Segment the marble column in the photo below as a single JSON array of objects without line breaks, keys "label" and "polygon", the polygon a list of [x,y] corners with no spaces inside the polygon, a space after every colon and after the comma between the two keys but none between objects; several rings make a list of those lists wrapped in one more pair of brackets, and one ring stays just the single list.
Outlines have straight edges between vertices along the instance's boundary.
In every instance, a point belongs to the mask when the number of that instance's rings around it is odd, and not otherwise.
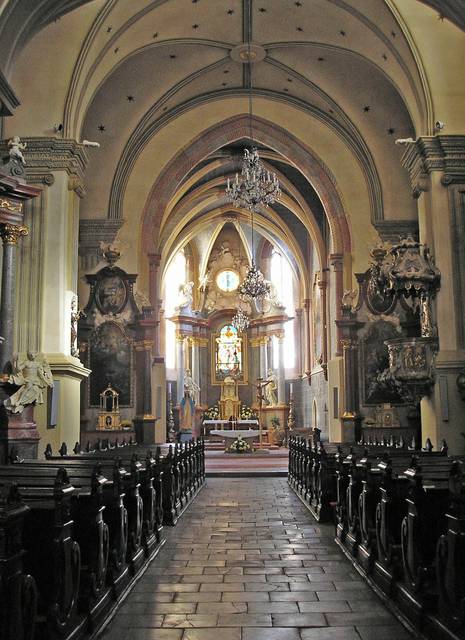
[{"label": "marble column", "polygon": [[0,225],[0,234],[3,244],[2,281],[0,316],[0,328],[1,334],[4,340],[0,346],[0,371],[4,370],[5,366],[11,359],[13,353],[15,300],[16,286],[16,257],[18,241],[21,236],[26,236],[29,230],[24,226],[5,223]]},{"label": "marble column", "polygon": [[278,404],[286,404],[285,389],[285,377],[284,354],[284,334],[278,335],[279,364],[278,362]]},{"label": "marble column", "polygon": [[184,393],[184,377],[185,373],[184,350],[184,346],[185,338],[181,333],[176,336],[176,357],[177,379],[177,404],[179,405],[183,397]]}]

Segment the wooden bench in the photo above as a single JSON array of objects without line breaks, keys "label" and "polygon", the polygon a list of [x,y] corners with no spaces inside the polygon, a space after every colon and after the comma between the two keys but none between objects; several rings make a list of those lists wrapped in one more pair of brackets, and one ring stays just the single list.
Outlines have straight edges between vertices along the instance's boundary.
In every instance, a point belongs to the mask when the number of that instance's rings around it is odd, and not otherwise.
[{"label": "wooden bench", "polygon": [[40,471],[24,468],[21,473],[13,475],[9,473],[11,467],[1,467],[0,472],[0,487],[10,484],[13,477],[29,509],[24,519],[23,544],[25,550],[24,563],[25,572],[31,574],[35,579],[39,593],[36,632],[36,638],[66,638],[76,630],[85,630],[86,618],[77,612],[81,571],[81,559],[80,546],[74,538],[74,523],[71,516],[71,499],[77,490],[71,485],[65,469]]},{"label": "wooden bench", "polygon": [[24,552],[22,544],[23,530],[26,516],[29,512],[29,508],[22,500],[16,485],[7,483],[0,488],[0,631],[0,638],[4,639],[25,640],[33,640],[35,629],[38,595],[36,583],[33,577],[27,573],[24,567]]}]

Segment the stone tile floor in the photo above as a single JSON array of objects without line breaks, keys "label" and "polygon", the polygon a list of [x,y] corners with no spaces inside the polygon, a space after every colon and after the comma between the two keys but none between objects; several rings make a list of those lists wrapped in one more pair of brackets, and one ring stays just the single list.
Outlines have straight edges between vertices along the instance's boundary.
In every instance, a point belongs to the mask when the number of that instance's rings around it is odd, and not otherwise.
[{"label": "stone tile floor", "polygon": [[105,640],[407,640],[411,637],[364,582],[334,542],[333,526],[317,524],[288,486],[285,478],[211,478],[175,528],[165,530],[167,541],[161,552],[135,587],[104,634]]}]

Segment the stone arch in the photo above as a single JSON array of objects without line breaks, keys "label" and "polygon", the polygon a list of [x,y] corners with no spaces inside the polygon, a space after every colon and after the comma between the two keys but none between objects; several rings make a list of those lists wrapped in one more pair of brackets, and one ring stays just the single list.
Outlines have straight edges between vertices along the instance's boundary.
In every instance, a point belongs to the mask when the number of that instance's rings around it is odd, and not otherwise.
[{"label": "stone arch", "polygon": [[[218,123],[192,141],[171,160],[156,180],[146,201],[142,215],[141,234],[141,246],[143,253],[151,253],[159,248],[154,243],[155,233],[159,228],[164,211],[183,177],[195,167],[197,163],[219,148],[240,139],[247,138],[250,132],[250,121],[248,115],[240,115]],[[316,190],[321,200],[327,217],[332,239],[332,251],[336,253],[351,253],[351,243],[349,226],[335,180],[328,168],[305,144],[278,126],[261,118],[254,117],[253,122],[254,135],[258,142],[270,147],[281,154],[303,173]]]}]

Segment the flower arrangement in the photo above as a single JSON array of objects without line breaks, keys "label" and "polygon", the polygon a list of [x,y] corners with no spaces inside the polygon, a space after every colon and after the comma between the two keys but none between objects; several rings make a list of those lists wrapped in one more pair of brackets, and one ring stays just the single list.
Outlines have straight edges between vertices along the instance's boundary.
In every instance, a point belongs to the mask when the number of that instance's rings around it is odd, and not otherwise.
[{"label": "flower arrangement", "polygon": [[251,446],[239,435],[232,443],[227,450],[232,453],[248,453],[252,452]]},{"label": "flower arrangement", "polygon": [[214,406],[210,407],[204,412],[203,417],[204,420],[219,420],[220,416],[219,408],[218,405],[212,405]]},{"label": "flower arrangement", "polygon": [[240,418],[244,420],[256,420],[258,417],[257,413],[251,408],[244,404],[241,407]]}]

